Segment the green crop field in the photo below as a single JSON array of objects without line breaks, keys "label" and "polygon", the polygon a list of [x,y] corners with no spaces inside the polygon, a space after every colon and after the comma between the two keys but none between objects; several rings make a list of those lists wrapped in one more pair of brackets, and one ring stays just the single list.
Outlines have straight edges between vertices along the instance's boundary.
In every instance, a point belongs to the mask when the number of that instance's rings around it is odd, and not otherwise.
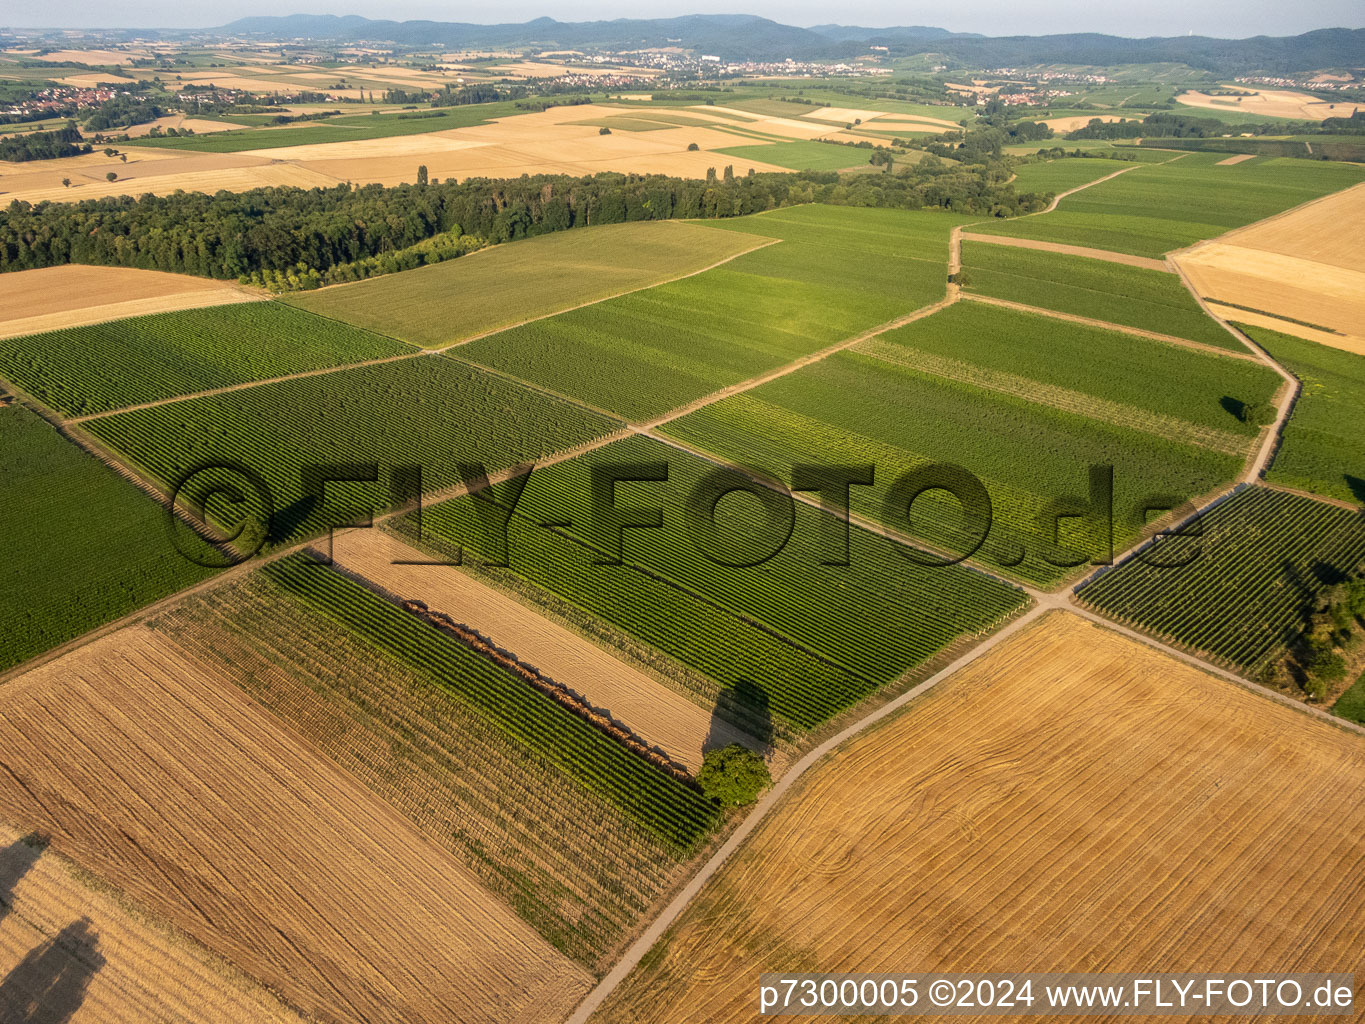
[{"label": "green crop field", "polygon": [[736,173],[744,173],[744,161],[759,161],[794,170],[831,171],[866,164],[871,151],[854,147],[811,141],[788,141],[778,143],[731,147],[715,150],[717,154],[736,159]]},{"label": "green crop field", "polygon": [[[858,529],[852,530],[847,566],[820,564],[842,558],[837,519],[798,502],[789,540],[770,558],[785,530],[756,521],[754,498],[728,498],[715,508],[729,562],[758,562],[748,566],[718,565],[696,547],[681,505],[711,464],[660,442],[636,436],[577,459],[534,472],[518,502],[506,542],[509,571],[713,679],[717,687],[693,696],[754,735],[792,739],[902,676],[960,638],[978,635],[1022,606],[1023,593],[962,567],[928,567],[912,564],[883,539]],[[667,481],[617,485],[617,505],[661,509],[662,528],[623,531],[623,565],[599,565],[613,543],[593,528],[590,466],[666,462]],[[460,498],[424,510],[423,541],[449,551],[453,544],[485,557],[494,543],[475,517],[473,499]],[[399,528],[410,537],[417,527],[409,518]],[[549,530],[540,523],[569,523]]]},{"label": "green crop field", "polygon": [[811,206],[722,223],[728,229],[786,239],[706,273],[495,334],[458,349],[459,357],[560,392],[626,417],[647,418],[776,367],[937,300],[944,292],[948,232],[966,219],[940,214]]},{"label": "green crop field", "polygon": [[970,282],[963,287],[973,292],[1140,329],[1149,330],[1240,352],[1246,347],[1204,312],[1176,274],[1079,256],[969,241],[964,241],[962,261]]},{"label": "green crop field", "polygon": [[249,302],[129,318],[91,326],[0,340],[0,374],[54,409],[69,416],[106,412],[121,407],[253,381],[402,354],[412,349],[396,341],[274,302]]},{"label": "green crop field", "polygon": [[491,103],[465,105],[399,113],[375,113],[368,115],[345,115],[296,127],[250,129],[200,135],[137,140],[123,146],[150,147],[218,153],[226,153],[422,134],[484,124],[494,119],[526,113],[511,100]]},{"label": "green crop field", "polygon": [[1365,557],[1365,520],[1359,514],[1308,498],[1260,487],[1247,488],[1199,518],[1201,536],[1169,536],[1157,539],[1144,559],[1136,558],[1105,572],[1078,592],[1081,602],[1120,622],[1179,645],[1230,668],[1252,674],[1297,641],[1306,630],[1316,594],[1354,570]]},{"label": "green crop field", "polygon": [[0,527],[9,539],[0,580],[0,670],[10,667],[206,577],[209,572],[183,557],[169,540],[164,509],[113,470],[62,438],[52,426],[17,404],[0,408],[0,477],[4,482],[4,501],[0,503]]},{"label": "green crop field", "polygon": [[1359,724],[1365,724],[1365,673],[1362,673],[1349,688],[1339,696],[1332,708],[1333,713],[1341,717]]},{"label": "green crop field", "polygon": [[1360,411],[1365,405],[1365,357],[1259,327],[1237,325],[1302,382],[1302,389],[1266,479],[1294,487],[1359,504],[1365,504],[1365,440],[1360,429]]},{"label": "green crop field", "polygon": [[[390,470],[399,465],[420,466],[425,492],[459,484],[458,461],[484,462],[489,472],[590,440],[616,427],[612,421],[440,356],[417,356],[407,360],[298,379],[98,418],[84,423],[87,429],[124,459],[167,489],[184,474],[213,462],[243,466],[261,476],[273,494],[274,510],[267,541],[272,544],[321,532],[330,522],[355,518],[390,506]],[[302,480],[309,466],[335,466],[377,461],[379,481],[328,484],[323,501],[309,496]],[[209,509],[223,528],[239,526],[246,516],[261,524],[260,504],[251,496],[237,515],[210,504]],[[187,497],[223,477],[216,471],[197,475]],[[248,486],[239,471],[227,474],[240,491]]]},{"label": "green crop field", "polygon": [[507,670],[352,579],[321,565],[303,553],[267,564],[264,572],[286,589],[308,601],[379,648],[429,675],[435,684],[448,689],[514,739],[556,765],[572,779],[615,804],[632,819],[684,853],[691,850],[716,822],[718,809],[707,798],[636,755]]},{"label": "green crop field", "polygon": [[440,346],[689,273],[744,252],[761,242],[685,222],[661,221],[618,224],[556,232],[488,248],[444,263],[353,283],[289,295],[284,301],[301,308],[426,347]]},{"label": "green crop field", "polygon": [[462,697],[468,674],[459,663],[453,676],[418,665],[418,658],[401,658],[269,578],[263,571],[197,593],[158,614],[148,625],[199,660],[215,668],[417,826],[430,841],[450,852],[483,886],[502,899],[566,955],[596,971],[649,906],[672,885],[683,864],[672,845],[640,825],[610,800],[575,782],[552,757],[538,753]]},{"label": "green crop field", "polygon": [[1082,157],[1049,160],[1044,162],[1024,164],[1016,168],[1015,189],[1020,192],[1057,193],[1094,181],[1130,166],[1127,162],[1101,157]]},{"label": "green crop field", "polygon": [[[1142,422],[1146,415],[1170,419],[1173,436],[1197,437],[1197,427],[1232,436],[1234,450],[1245,451],[1260,430],[1238,418],[1244,403],[1270,403],[1282,379],[1272,369],[1255,362],[1222,358],[1213,354],[1035,314],[973,302],[963,302],[862,344],[856,351],[875,352],[883,358],[929,372],[946,360],[972,365],[990,374],[1023,378],[1034,386],[1023,394],[1046,404],[1048,389],[1057,388],[1118,405],[1108,417],[1120,423]],[[982,375],[982,385],[992,378]]]},{"label": "green crop field", "polygon": [[1064,199],[1054,212],[978,227],[973,230],[1093,247],[1153,257],[1215,236],[1365,180],[1365,169],[1353,165],[1284,158],[1217,166],[1223,155],[1215,153],[1190,153],[1170,162],[1143,165]]},{"label": "green crop field", "polygon": [[[1114,406],[1072,391],[1069,409],[1041,404],[1002,383],[1003,374],[991,373],[992,389],[917,369],[924,358],[911,353],[907,364],[882,357],[900,355],[894,342],[872,355],[856,350],[840,353],[748,392],[713,404],[665,426],[665,431],[705,451],[788,478],[794,463],[871,463],[876,466],[878,487],[853,489],[855,510],[958,553],[965,549],[960,508],[953,499],[930,493],[916,503],[912,529],[899,508],[889,515],[883,504],[894,478],[929,461],[963,466],[986,486],[993,505],[993,527],[977,558],[1021,580],[1048,584],[1064,577],[1069,568],[1049,563],[1099,556],[1103,549],[1094,526],[1063,530],[1058,552],[1039,537],[1039,517],[1053,501],[1087,495],[1090,466],[1112,465],[1115,550],[1145,522],[1139,504],[1158,495],[1184,500],[1207,491],[1236,474],[1241,459],[1199,442],[1197,432],[1186,442],[1106,421]],[[1088,414],[1078,411],[1080,399],[1093,405]],[[1063,404],[1055,389],[1048,394]]]}]

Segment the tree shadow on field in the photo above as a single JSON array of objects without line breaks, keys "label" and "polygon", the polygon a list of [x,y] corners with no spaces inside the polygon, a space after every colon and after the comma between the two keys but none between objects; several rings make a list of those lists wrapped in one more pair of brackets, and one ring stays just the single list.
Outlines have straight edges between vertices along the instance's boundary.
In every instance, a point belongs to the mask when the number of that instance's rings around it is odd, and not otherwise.
[{"label": "tree shadow on field", "polygon": [[6,915],[13,904],[15,887],[37,861],[42,854],[45,844],[37,833],[31,833],[0,851],[0,920]]},{"label": "tree shadow on field", "polygon": [[731,687],[724,687],[718,695],[713,711],[708,735],[703,745],[703,752],[727,744],[735,739],[734,732],[740,730],[766,746],[771,745],[774,732],[768,695],[761,685],[746,679],[740,679]]},{"label": "tree shadow on field", "polygon": [[1246,405],[1243,401],[1229,396],[1223,396],[1220,400],[1220,404],[1223,409],[1239,421],[1244,421]]},{"label": "tree shadow on field", "polygon": [[1344,474],[1343,478],[1346,485],[1350,490],[1356,502],[1365,503],[1365,481],[1358,477],[1350,474]]},{"label": "tree shadow on field", "polygon": [[90,982],[106,961],[97,948],[98,937],[91,929],[90,921],[84,918],[65,927],[58,935],[34,948],[0,983],[0,1020],[7,1024],[64,1024],[72,1018],[84,1002]]}]

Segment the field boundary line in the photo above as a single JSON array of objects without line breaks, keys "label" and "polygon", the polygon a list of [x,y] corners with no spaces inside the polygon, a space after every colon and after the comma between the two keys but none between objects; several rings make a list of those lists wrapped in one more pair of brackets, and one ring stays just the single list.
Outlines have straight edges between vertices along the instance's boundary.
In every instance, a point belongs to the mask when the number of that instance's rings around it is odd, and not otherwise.
[{"label": "field boundary line", "polygon": [[250,381],[215,389],[180,395],[96,413],[67,418],[63,423],[77,425],[91,420],[173,404],[184,401],[216,396],[257,387],[390,363],[420,357],[426,353],[420,350],[334,367],[328,367],[254,381]]},{"label": "field boundary line", "polygon": [[1284,484],[1262,480],[1257,482],[1259,486],[1269,489],[1310,499],[1320,503],[1337,507],[1350,511],[1358,513],[1362,511],[1361,506],[1342,499],[1326,496]]},{"label": "field boundary line", "polygon": [[1167,273],[1175,273],[1165,260],[1139,256],[1108,250],[1011,236],[964,233],[962,240],[1072,255]]},{"label": "field boundary line", "polygon": [[[739,258],[783,241],[783,239],[770,239],[705,266],[671,278],[663,279],[513,323],[491,329],[440,347],[422,349],[427,352],[441,354],[493,335],[518,328],[538,321],[562,315],[639,292],[674,283],[714,270]],[[678,220],[663,223],[705,223],[701,221]]]},{"label": "field boundary line", "polygon": [[978,293],[964,292],[962,296],[964,300],[998,306],[1140,337],[1180,347],[1188,348],[1205,353],[1235,359],[1254,362],[1258,360],[1255,354],[1237,351],[1161,333],[1059,311],[1042,308]]}]

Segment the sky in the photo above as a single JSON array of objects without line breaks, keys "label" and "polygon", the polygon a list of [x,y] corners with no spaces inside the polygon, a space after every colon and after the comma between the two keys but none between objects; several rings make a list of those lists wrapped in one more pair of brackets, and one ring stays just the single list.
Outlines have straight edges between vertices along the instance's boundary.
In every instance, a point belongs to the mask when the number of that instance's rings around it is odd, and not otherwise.
[{"label": "sky", "polygon": [[635,0],[500,0],[496,7],[423,0],[251,0],[132,0],[97,3],[81,0],[55,4],[48,0],[7,0],[0,10],[0,25],[15,27],[212,27],[243,16],[300,13],[355,14],[375,18],[478,22],[516,22],[546,15],[565,22],[626,17],[666,17],[692,13],[750,13],[801,26],[832,22],[865,26],[924,25],[995,35],[1093,31],[1129,36],[1198,34],[1238,38],[1255,35],[1290,35],[1325,27],[1365,28],[1365,5],[1358,0],[1201,0],[1138,0],[1128,3],[1097,3],[1093,0],[956,0],[951,4],[886,0],[846,0],[832,7],[827,0],[671,0],[667,3]]}]

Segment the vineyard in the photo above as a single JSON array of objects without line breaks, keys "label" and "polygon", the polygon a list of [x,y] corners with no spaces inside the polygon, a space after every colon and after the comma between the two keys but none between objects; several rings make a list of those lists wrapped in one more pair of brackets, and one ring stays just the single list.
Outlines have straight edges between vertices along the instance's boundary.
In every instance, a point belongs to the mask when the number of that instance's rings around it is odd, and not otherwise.
[{"label": "vineyard", "polygon": [[[778,366],[934,301],[942,296],[949,230],[957,220],[942,214],[840,209],[836,218],[797,218],[789,223],[771,214],[722,223],[729,230],[748,229],[790,239],[735,259],[720,269],[495,334],[458,349],[459,358],[505,372],[630,418],[648,418]],[[889,212],[908,228],[899,236],[886,234]]]},{"label": "vineyard", "polygon": [[1259,429],[1242,421],[1237,414],[1245,403],[1270,403],[1282,380],[1268,367],[1248,361],[1232,360],[1186,348],[1016,310],[975,303],[958,303],[942,312],[887,333],[858,347],[857,352],[874,351],[900,357],[894,361],[913,367],[924,354],[972,363],[984,370],[1023,377],[1043,387],[1060,387],[1108,402],[1234,436],[1243,451]]},{"label": "vineyard", "polygon": [[[836,522],[822,511],[798,503],[791,537],[775,556],[749,567],[720,566],[699,552],[686,528],[679,506],[709,465],[701,460],[654,441],[637,437],[533,474],[520,498],[508,537],[507,554],[512,573],[555,594],[714,680],[717,688],[694,698],[716,704],[716,713],[758,738],[794,739],[904,675],[960,639],[981,635],[1022,606],[1024,595],[985,576],[960,567],[926,567],[910,563],[885,540],[861,530],[851,530],[848,566],[828,565]],[[662,529],[623,531],[623,565],[602,565],[605,549],[591,530],[589,466],[660,461],[669,463],[666,483],[618,485],[619,504],[663,507]],[[486,556],[492,542],[475,517],[472,500],[462,497],[425,510],[422,526],[426,543],[447,551],[459,543],[474,555]],[[747,502],[726,502],[715,513],[728,538],[762,556],[777,544],[757,523]],[[408,519],[398,531],[411,538],[416,525]],[[570,523],[569,528],[545,529],[544,522]]]},{"label": "vineyard", "polygon": [[1238,351],[1244,350],[1236,339],[1203,311],[1176,274],[1066,254],[968,241],[963,244],[963,263],[969,276],[967,291],[1169,335]]},{"label": "vineyard", "polygon": [[1225,154],[1193,153],[1167,163],[1147,164],[1063,199],[1056,210],[1047,214],[974,227],[973,231],[1024,237],[1154,257],[1217,235],[1365,180],[1365,172],[1350,164],[1288,159],[1272,159],[1218,167]]},{"label": "vineyard", "polygon": [[[294,380],[103,417],[85,424],[91,433],[167,489],[188,472],[211,464],[229,463],[256,472],[272,492],[274,511],[266,541],[273,544],[318,533],[330,523],[365,517],[390,506],[392,470],[397,466],[419,466],[425,493],[459,484],[458,462],[483,462],[489,472],[591,440],[613,429],[614,423],[567,403],[521,387],[441,356],[424,357]],[[213,483],[228,480],[249,499],[237,511],[210,502],[210,515],[225,528],[235,528],[248,518],[261,525],[262,509],[239,470],[198,472],[184,497],[194,499]],[[327,476],[365,475],[365,462],[379,463],[377,480],[328,483],[321,499],[303,484],[310,467]],[[252,532],[243,540],[253,544],[258,535]]]},{"label": "vineyard", "polygon": [[69,416],[88,415],[131,405],[264,379],[402,354],[411,350],[399,342],[273,302],[252,302],[129,318],[91,326],[0,340],[0,373],[51,407]]},{"label": "vineyard", "polygon": [[0,407],[0,477],[4,482],[5,499],[0,505],[0,531],[11,540],[0,574],[0,671],[12,666],[204,578],[207,572],[181,556],[167,541],[163,510],[128,481],[62,438],[50,425],[19,405]]},{"label": "vineyard", "polygon": [[1269,480],[1358,504],[1365,501],[1365,443],[1359,431],[1360,409],[1365,406],[1365,357],[1263,328],[1239,325],[1241,329],[1302,382],[1302,388],[1267,476]]},{"label": "vineyard", "polygon": [[[723,458],[757,466],[787,480],[794,464],[872,463],[876,468],[878,487],[854,489],[854,510],[905,531],[908,523],[901,508],[889,517],[883,504],[892,480],[929,461],[963,466],[986,486],[994,511],[989,537],[975,557],[1013,577],[1040,585],[1058,581],[1070,570],[1054,562],[1083,562],[1103,551],[1103,541],[1094,529],[1065,531],[1055,552],[1039,536],[1039,518],[1056,499],[1087,496],[1090,466],[1113,466],[1114,549],[1118,550],[1145,525],[1139,504],[1157,494],[1181,500],[1204,493],[1236,474],[1240,458],[1049,406],[1020,396],[922,372],[856,351],[843,352],[741,395],[718,402],[667,425],[665,432]],[[934,491],[914,504],[913,533],[956,552],[965,550],[959,503]]]},{"label": "vineyard", "polygon": [[631,818],[670,844],[680,855],[688,852],[707,834],[717,820],[717,808],[702,795],[632,753],[521,680],[459,641],[350,579],[300,554],[270,563],[263,571],[283,588],[302,597],[379,648],[424,672],[437,684],[449,690],[515,740],[555,764],[572,779],[616,805]]},{"label": "vineyard", "polygon": [[589,230],[556,232],[493,247],[476,255],[343,286],[290,295],[284,301],[301,308],[426,347],[436,347],[687,273],[744,251],[756,242],[676,220],[602,225]]},{"label": "vineyard", "polygon": [[1365,558],[1365,521],[1360,514],[1295,495],[1260,487],[1250,487],[1214,507],[1196,521],[1203,536],[1169,536],[1158,539],[1143,558],[1134,558],[1101,574],[1077,593],[1081,602],[1120,622],[1176,644],[1226,667],[1252,675],[1296,642],[1306,629],[1316,594],[1354,570]]},{"label": "vineyard", "polygon": [[1128,162],[1107,158],[1084,157],[1059,159],[1021,165],[1015,169],[1015,187],[1018,192],[1056,193],[1075,188],[1131,166]]}]

